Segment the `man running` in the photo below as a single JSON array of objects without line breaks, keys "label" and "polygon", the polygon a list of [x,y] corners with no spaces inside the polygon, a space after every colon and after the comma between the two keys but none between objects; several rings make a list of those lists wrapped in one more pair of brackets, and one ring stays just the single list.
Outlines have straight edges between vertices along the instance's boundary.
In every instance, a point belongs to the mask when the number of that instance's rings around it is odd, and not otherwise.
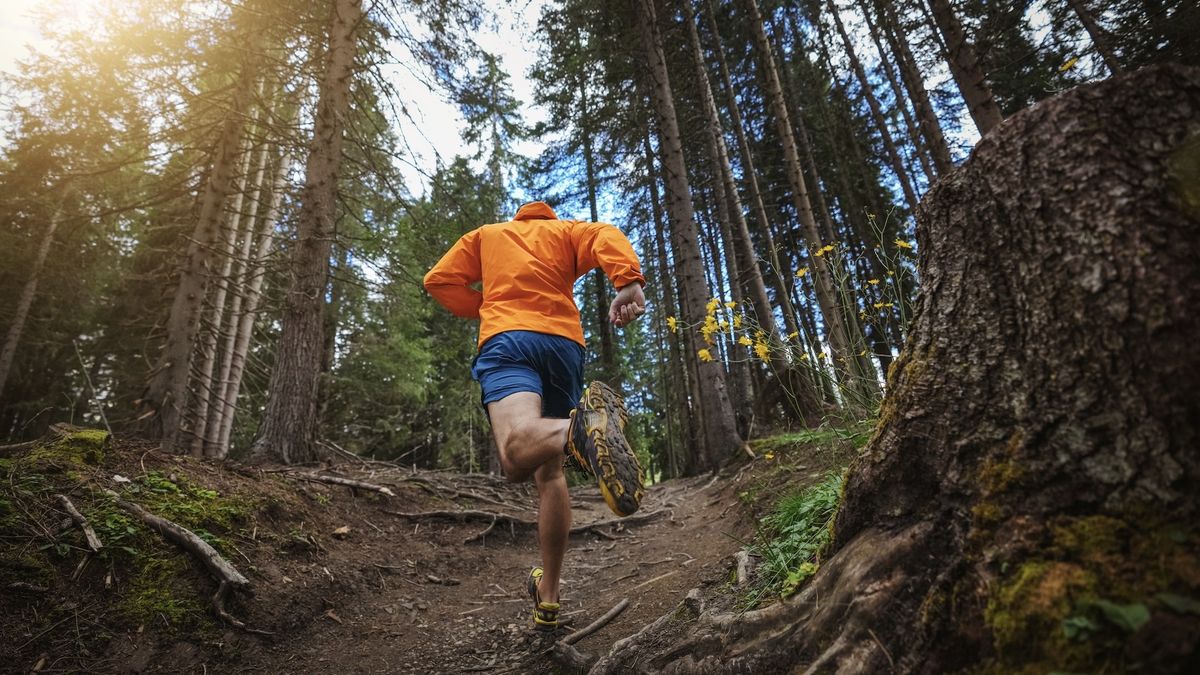
[{"label": "man running", "polygon": [[[480,320],[479,351],[472,365],[472,377],[479,382],[504,473],[511,482],[534,478],[539,498],[538,533],[543,566],[534,568],[528,580],[536,627],[549,631],[557,627],[561,568],[570,529],[570,501],[562,465],[568,452],[584,470],[596,477],[605,502],[619,517],[631,514],[639,507],[644,481],[643,470],[623,434],[627,414],[621,397],[603,382],[592,382],[583,397],[584,336],[572,290],[576,280],[596,267],[602,268],[618,291],[610,307],[609,321],[620,328],[644,313],[643,275],[632,245],[619,230],[610,224],[559,220],[553,210],[542,201],[523,204],[512,221],[485,225],[462,236],[426,275],[423,283],[429,294],[456,316]],[[482,281],[482,292],[471,286]]]}]

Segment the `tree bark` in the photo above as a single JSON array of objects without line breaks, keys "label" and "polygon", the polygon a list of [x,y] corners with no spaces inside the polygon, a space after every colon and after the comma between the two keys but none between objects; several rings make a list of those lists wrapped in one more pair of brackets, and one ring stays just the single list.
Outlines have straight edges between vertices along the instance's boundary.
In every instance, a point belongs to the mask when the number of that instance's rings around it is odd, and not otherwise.
[{"label": "tree bark", "polygon": [[182,431],[193,347],[199,329],[202,301],[206,294],[208,276],[227,196],[232,188],[234,169],[246,123],[245,111],[249,104],[253,86],[255,68],[252,59],[244,63],[234,88],[230,109],[226,116],[213,155],[212,167],[201,203],[200,212],[194,231],[188,242],[186,255],[166,325],[166,340],[158,360],[150,375],[141,404],[147,405],[156,413],[149,418],[148,435],[159,439],[164,450],[175,451],[185,449]]},{"label": "tree bark", "polygon": [[286,296],[281,335],[276,350],[276,358],[269,385],[266,412],[252,453],[256,460],[271,459],[287,464],[310,461],[318,457],[316,439],[318,426],[317,407],[322,354],[324,298],[329,272],[331,246],[334,236],[338,169],[341,163],[345,119],[350,111],[349,93],[356,46],[356,32],[363,19],[361,0],[336,0],[333,4],[324,76],[321,84],[312,141],[306,166],[305,184],[301,194],[296,247],[291,266],[292,280]]},{"label": "tree bark", "polygon": [[[667,207],[671,215],[676,263],[681,272],[679,282],[685,302],[685,324],[697,325],[703,322],[702,310],[708,298],[682,147],[667,68],[657,27],[654,0],[636,0],[641,41],[651,81],[650,92],[663,145],[660,149],[665,178]],[[698,387],[703,396],[699,399],[703,420],[706,452],[693,470],[699,472],[715,468],[719,453],[728,454],[740,450],[744,444],[737,431],[722,364],[716,359],[696,364]],[[694,351],[687,358],[697,360]]]},{"label": "tree bark", "polygon": [[1003,115],[993,95],[985,73],[979,63],[973,43],[969,40],[961,23],[955,14],[948,0],[929,0],[937,26],[945,40],[946,58],[953,76],[966,103],[970,114],[981,135],[986,135],[1002,121]]},{"label": "tree bark", "polygon": [[[1200,356],[1193,343],[1200,332],[1200,189],[1200,69],[1166,65],[1075,89],[1013,116],[980,143],[968,161],[929,192],[918,214],[923,289],[909,342],[892,370],[892,386],[875,433],[848,476],[829,551],[815,576],[791,599],[755,613],[702,616],[683,641],[606,660],[619,668],[635,659],[644,669],[683,672],[804,672],[1190,672],[1200,641],[1200,618],[1175,602],[1200,588],[1200,535],[1198,531]],[[1068,619],[1087,633],[1081,641],[1067,638]]]},{"label": "tree bark", "polygon": [[1098,24],[1095,19],[1082,0],[1067,0],[1067,2],[1079,19],[1112,75],[1119,75],[1124,72],[1109,42],[1107,33]]},{"label": "tree bark", "polygon": [[53,242],[54,235],[63,218],[65,201],[70,194],[71,187],[60,187],[62,194],[37,249],[26,283],[18,300],[0,356],[0,392],[3,392],[24,329],[25,323],[39,284],[42,270]]}]

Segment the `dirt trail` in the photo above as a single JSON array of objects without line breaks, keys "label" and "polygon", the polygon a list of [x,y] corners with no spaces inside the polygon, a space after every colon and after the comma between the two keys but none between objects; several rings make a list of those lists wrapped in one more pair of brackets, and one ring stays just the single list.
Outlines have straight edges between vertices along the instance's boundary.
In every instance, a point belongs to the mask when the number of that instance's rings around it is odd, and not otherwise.
[{"label": "dirt trail", "polygon": [[[299,578],[311,577],[326,611],[280,641],[264,640],[263,650],[246,655],[232,671],[259,669],[277,672],[483,672],[488,671],[553,672],[557,667],[543,653],[550,641],[530,630],[530,602],[523,589],[528,569],[539,561],[534,532],[512,532],[499,524],[477,542],[463,543],[489,526],[488,522],[453,523],[421,519],[414,522],[363,508],[361,518],[370,517],[379,530],[365,524],[350,539],[324,543],[331,560],[296,570]],[[575,644],[581,651],[602,655],[617,641],[670,610],[690,588],[723,579],[745,526],[738,509],[716,494],[707,477],[652,486],[648,491],[640,513],[662,513],[648,522],[608,527],[572,537],[564,569],[562,615],[569,623],[560,636],[587,625],[626,597],[630,605],[608,625]],[[613,518],[593,487],[572,489],[574,526]],[[528,509],[515,511],[484,502],[480,507],[535,519],[536,498],[525,489],[508,490],[507,500],[514,492]],[[333,592],[342,584],[350,584],[352,592]],[[355,581],[337,581],[346,575]]]},{"label": "dirt trail", "polygon": [[[690,589],[700,587],[713,607],[732,603],[738,592],[727,592],[735,554],[753,535],[756,509],[769,508],[781,493],[817,478],[848,460],[848,451],[774,440],[760,460],[727,468],[722,475],[670,481],[648,488],[641,510],[630,519],[616,520],[593,487],[571,488],[574,527],[605,523],[571,536],[562,589],[564,627],[552,636],[533,631],[524,579],[538,562],[535,492],[531,484],[513,485],[493,476],[411,471],[394,465],[356,460],[304,470],[387,485],[393,496],[309,480],[292,469],[266,470],[164,454],[143,444],[124,441],[80,453],[67,441],[20,446],[0,464],[0,643],[11,648],[0,672],[313,673],[570,672],[546,652],[556,639],[584,627],[625,598],[629,606],[607,625],[574,645],[580,652],[601,657],[618,641],[674,610]],[[216,586],[194,559],[138,524],[122,521],[104,494],[109,489],[211,537],[251,583],[254,595],[233,597],[226,609],[264,636],[215,623],[207,603]],[[66,526],[57,493],[67,494],[108,540],[105,554],[91,556],[78,529]],[[461,522],[427,514],[470,511],[503,514],[493,525],[490,515]]]}]

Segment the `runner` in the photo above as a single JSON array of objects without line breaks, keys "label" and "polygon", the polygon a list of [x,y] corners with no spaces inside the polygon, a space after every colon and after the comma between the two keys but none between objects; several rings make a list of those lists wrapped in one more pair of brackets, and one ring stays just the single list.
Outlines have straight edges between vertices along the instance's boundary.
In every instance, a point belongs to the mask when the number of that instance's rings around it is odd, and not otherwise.
[{"label": "runner", "polygon": [[[558,624],[560,576],[570,528],[570,501],[562,465],[569,453],[582,468],[596,477],[605,502],[619,517],[634,513],[641,502],[644,480],[642,468],[623,434],[628,415],[621,397],[603,382],[592,382],[583,394],[584,336],[572,289],[576,280],[596,267],[602,268],[618,291],[609,309],[609,322],[621,328],[645,312],[644,279],[630,241],[610,224],[559,220],[553,210],[542,201],[523,204],[512,221],[485,225],[462,236],[423,279],[426,290],[442,305],[457,316],[480,320],[479,351],[472,365],[472,377],[479,382],[504,473],[511,482],[534,478],[539,498],[538,534],[543,566],[532,569],[527,586],[534,603],[535,627],[552,631]],[[472,287],[481,281],[482,291]]]}]

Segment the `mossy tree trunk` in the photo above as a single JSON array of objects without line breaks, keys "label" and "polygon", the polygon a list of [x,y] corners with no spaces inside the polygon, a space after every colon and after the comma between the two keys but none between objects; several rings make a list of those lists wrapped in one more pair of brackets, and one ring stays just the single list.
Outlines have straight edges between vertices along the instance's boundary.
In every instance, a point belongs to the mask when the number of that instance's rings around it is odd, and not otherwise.
[{"label": "mossy tree trunk", "polygon": [[1200,312],[1200,70],[1167,65],[1077,89],[1013,116],[984,138],[968,161],[931,190],[918,213],[922,293],[909,342],[897,362],[875,436],[851,469],[834,529],[834,545],[810,582],[788,601],[747,615],[703,615],[685,642],[634,655],[643,668],[712,672],[950,672],[972,667],[997,672],[1185,672],[1200,647],[1200,617],[1187,608],[1200,594],[1200,528],[1196,523],[1200,467],[1196,419],[1200,419]]}]

